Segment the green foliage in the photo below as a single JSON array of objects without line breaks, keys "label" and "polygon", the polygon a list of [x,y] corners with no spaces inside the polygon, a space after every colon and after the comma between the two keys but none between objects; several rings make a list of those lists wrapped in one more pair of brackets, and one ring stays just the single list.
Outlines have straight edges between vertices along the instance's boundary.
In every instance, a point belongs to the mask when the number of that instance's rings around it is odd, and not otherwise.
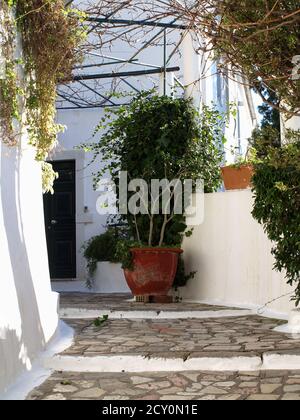
[{"label": "green foliage", "polygon": [[[82,24],[82,17],[75,9],[65,8],[65,0],[0,0],[0,6],[4,13],[4,21],[0,23],[0,29],[1,48],[5,58],[5,77],[0,80],[0,116],[1,136],[5,142],[11,145],[15,145],[22,128],[17,129],[16,122],[21,126],[21,106],[25,105],[26,113],[26,128],[29,134],[30,143],[36,148],[36,159],[43,162],[57,141],[57,134],[64,128],[55,122],[56,111],[55,107],[56,95],[56,86],[58,82],[71,80],[71,74],[73,66],[81,57],[77,49],[85,36],[85,30]],[[43,190],[51,191],[55,175],[50,173],[50,167],[43,165]],[[17,29],[22,37],[23,56],[22,60],[15,58]]]},{"label": "green foliage", "polygon": [[[205,189],[208,193],[214,191],[221,185],[220,168],[223,157],[222,146],[225,141],[223,133],[224,119],[217,110],[204,107],[200,116],[196,111],[190,100],[159,97],[148,92],[144,92],[132,100],[129,106],[107,111],[105,116],[95,130],[95,137],[101,132],[99,142],[81,146],[86,150],[94,152],[94,161],[100,156],[105,166],[94,176],[95,187],[103,175],[108,171],[117,186],[118,195],[119,170],[127,171],[129,180],[136,179],[144,179],[150,188],[152,179],[184,180],[189,179],[193,180],[204,179]],[[191,232],[186,232],[185,215],[173,214],[174,202],[171,202],[170,211],[168,215],[158,214],[142,214],[122,216],[125,220],[129,227],[129,239],[118,243],[116,257],[122,262],[123,268],[132,269],[132,257],[130,251],[131,246],[169,246],[180,247],[185,234],[189,236]],[[185,273],[180,271],[181,281],[184,282]],[[150,210],[151,196],[149,192],[148,202]]]},{"label": "green foliage", "polygon": [[54,171],[52,166],[50,163],[46,162],[42,162],[42,185],[43,193],[49,193],[54,194],[53,186],[54,182],[58,177],[58,173]]},{"label": "green foliage", "polygon": [[213,0],[211,7],[207,7],[207,16],[201,16],[208,24],[203,31],[210,37],[214,46],[224,63],[229,62],[234,70],[240,71],[256,89],[263,96],[272,103],[272,99],[265,91],[266,86],[269,92],[274,92],[283,110],[298,110],[300,101],[300,80],[292,80],[293,65],[292,60],[294,56],[299,55],[300,46],[299,27],[299,0],[243,0],[238,2],[230,0]]},{"label": "green foliage", "polygon": [[256,150],[256,155],[259,159],[265,157],[268,152],[269,147],[274,147],[276,148],[281,146],[281,137],[280,116],[279,109],[278,111],[279,102],[274,92],[265,89],[264,94],[268,99],[269,102],[273,104],[276,108],[274,108],[265,103],[259,106],[259,112],[263,116],[260,127],[255,128],[249,141],[253,149]]},{"label": "green foliage", "polygon": [[[224,142],[223,131],[224,120],[215,109],[204,108],[199,116],[189,100],[154,96],[146,92],[131,100],[129,107],[121,107],[116,110],[108,111],[97,128],[95,134],[102,132],[99,142],[88,145],[83,145],[84,149],[94,151],[94,161],[100,155],[105,164],[103,168],[95,176],[95,186],[107,170],[110,174],[114,182],[118,185],[119,170],[127,171],[129,180],[134,179],[144,179],[150,187],[151,179],[191,179],[195,181],[199,178],[204,179],[206,192],[215,191],[219,186],[221,181],[219,167],[222,160],[222,153],[220,145]],[[134,240],[147,245],[177,245],[181,243],[186,226],[184,216],[173,214],[161,242],[161,233],[164,226],[164,219],[162,215],[144,215],[139,214],[136,218],[130,215],[126,216]],[[149,238],[150,225],[149,217],[153,223],[151,233]]]},{"label": "green foliage", "polygon": [[18,101],[18,95],[21,91],[16,72],[16,68],[18,61],[14,58],[16,26],[9,6],[6,1],[0,0],[0,8],[1,12],[0,19],[0,50],[2,57],[0,57],[0,135],[3,142],[9,145],[15,145],[17,141],[14,125],[15,122],[20,120]]},{"label": "green foliage", "polygon": [[[280,102],[276,96],[274,92],[267,89],[263,89],[263,95],[267,100],[268,103],[264,103],[258,107],[258,111],[263,117],[261,123],[262,128],[272,127],[280,132],[280,114],[279,109]],[[268,104],[274,105],[272,106]]]},{"label": "green foliage", "polygon": [[109,316],[108,315],[104,315],[101,317],[99,317],[95,319],[93,323],[95,327],[100,327],[108,320]]},{"label": "green foliage", "polygon": [[277,148],[269,146],[260,162],[255,165],[255,173],[252,180],[253,184],[254,200],[253,217],[262,225],[269,238],[274,244],[272,251],[275,258],[275,269],[285,272],[288,284],[296,286],[294,299],[297,307],[300,302],[300,131],[288,133],[289,143]]},{"label": "green foliage", "polygon": [[26,97],[27,121],[31,144],[37,148],[37,160],[43,160],[47,158],[48,153],[56,143],[58,133],[63,127],[55,123],[55,114],[56,86],[58,82],[71,80],[71,74],[73,66],[80,58],[76,50],[84,35],[84,31],[80,28],[78,18],[71,13],[71,9],[66,9],[64,0],[48,1],[44,0],[17,1],[17,17],[19,29],[22,35],[26,73],[29,79],[27,86]]},{"label": "green foliage", "polygon": [[119,237],[114,229],[109,228],[106,232],[100,235],[92,237],[91,239],[84,244],[84,256],[87,261],[87,266],[90,277],[93,277],[98,262],[104,261],[115,262],[119,262],[115,255],[116,253],[116,249]]},{"label": "green foliage", "polygon": [[189,280],[194,278],[197,272],[195,271],[191,272],[188,274],[185,273],[185,264],[182,255],[179,256],[177,272],[174,280],[173,287],[176,291],[179,287],[184,287],[187,283]]},{"label": "green foliage", "polygon": [[265,126],[259,127],[253,130],[251,138],[249,140],[252,146],[256,151],[257,157],[261,158],[265,157],[270,147],[277,148],[281,146],[281,135],[280,130],[270,125],[271,126]]},{"label": "green foliage", "polygon": [[249,147],[247,151],[245,156],[238,156],[235,161],[235,162],[227,166],[229,167],[239,169],[245,166],[254,165],[257,160],[257,152],[256,148],[252,147]]},{"label": "green foliage", "polygon": [[115,256],[118,261],[122,264],[122,268],[125,269],[132,270],[133,268],[133,264],[132,255],[130,251],[131,248],[140,246],[140,243],[132,240],[119,240],[116,247],[116,251]]},{"label": "green foliage", "polygon": [[128,107],[121,107],[116,110],[108,110],[105,116],[97,128],[95,135],[100,131],[105,130],[99,143],[84,146],[95,152],[95,159],[101,153],[106,164],[104,169],[95,176],[95,185],[107,169],[111,173],[113,180],[117,179],[119,169],[128,171],[130,179],[142,178],[148,182],[154,178],[160,179],[177,177],[194,180],[200,177],[204,179],[207,191],[214,191],[220,186],[219,164],[222,158],[221,148],[218,143],[222,144],[225,140],[223,134],[224,120],[217,110],[204,107],[201,115],[199,115],[189,100],[164,97],[152,96],[147,91],[133,99]]}]

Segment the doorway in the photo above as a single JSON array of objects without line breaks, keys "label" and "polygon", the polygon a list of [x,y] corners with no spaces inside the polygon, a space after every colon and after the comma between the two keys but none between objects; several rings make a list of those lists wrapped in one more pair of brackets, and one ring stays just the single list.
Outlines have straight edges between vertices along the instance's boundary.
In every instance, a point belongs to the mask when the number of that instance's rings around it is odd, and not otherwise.
[{"label": "doorway", "polygon": [[66,160],[64,161],[58,161],[48,162],[52,164],[54,171],[58,173],[59,177],[54,181],[54,195],[49,193],[44,195],[44,203],[45,225],[47,242],[50,276],[52,280],[67,279],[76,279],[76,196],[76,165],[75,160]]}]

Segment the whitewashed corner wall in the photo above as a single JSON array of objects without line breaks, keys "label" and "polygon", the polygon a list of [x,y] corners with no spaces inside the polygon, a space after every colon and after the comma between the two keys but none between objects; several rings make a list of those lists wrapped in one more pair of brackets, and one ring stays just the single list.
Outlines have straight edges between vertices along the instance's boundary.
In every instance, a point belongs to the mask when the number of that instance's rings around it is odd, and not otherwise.
[{"label": "whitewashed corner wall", "polygon": [[[205,216],[203,225],[195,227],[193,235],[184,241],[184,254],[187,272],[197,271],[195,278],[189,281],[186,287],[181,290],[183,297],[189,299],[218,301],[231,305],[260,306],[287,293],[292,293],[293,289],[287,285],[284,275],[273,270],[274,259],[271,254],[271,244],[261,226],[253,219],[251,214],[253,202],[251,190],[243,190],[221,193],[205,194]],[[269,309],[279,313],[286,314],[295,306],[287,296],[268,305]]]},{"label": "whitewashed corner wall", "polygon": [[5,397],[5,391],[15,380],[20,373],[31,368],[33,361],[44,348],[54,334],[58,324],[58,295],[51,291],[45,238],[40,165],[35,161],[33,148],[7,147],[0,140],[0,399]]}]

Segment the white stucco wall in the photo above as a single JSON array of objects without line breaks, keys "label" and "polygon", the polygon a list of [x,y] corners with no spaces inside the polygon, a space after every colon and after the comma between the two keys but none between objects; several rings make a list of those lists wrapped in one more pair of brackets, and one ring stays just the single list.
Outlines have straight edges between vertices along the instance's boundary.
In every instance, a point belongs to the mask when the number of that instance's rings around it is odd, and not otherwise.
[{"label": "white stucco wall", "polygon": [[295,116],[285,121],[285,127],[286,129],[299,130],[300,128],[300,118],[299,116]]},{"label": "white stucco wall", "polygon": [[105,227],[107,216],[99,215],[96,208],[96,203],[100,193],[93,189],[93,173],[98,172],[102,164],[99,157],[95,163],[91,164],[92,154],[76,149],[76,146],[81,144],[99,140],[99,136],[92,140],[92,135],[103,114],[103,109],[88,109],[84,110],[62,110],[58,112],[58,122],[67,128],[59,137],[59,145],[50,155],[50,160],[66,160],[71,159],[76,161],[76,245],[77,253],[76,257],[77,263],[77,280],[85,281],[86,277],[86,262],[83,257],[82,245],[93,236],[97,235],[105,231]]},{"label": "white stucco wall", "polygon": [[58,315],[57,311],[58,295],[51,291],[45,237],[40,166],[34,159],[34,151],[28,147],[16,147],[8,148],[0,141],[0,309],[0,398],[5,397],[5,391],[14,381],[20,373],[26,370],[30,370],[34,360],[45,347],[55,332],[58,324]]},{"label": "white stucco wall", "polygon": [[[272,269],[274,261],[271,252],[271,244],[260,225],[251,217],[252,203],[252,194],[249,190],[220,193],[206,194],[205,199],[205,216],[203,225],[195,227],[193,235],[184,241],[184,255],[187,271],[197,271],[196,275],[181,292],[184,298],[196,300],[206,300],[219,301],[229,304],[252,306],[262,306],[267,302],[284,294],[293,292],[292,288],[287,285],[283,274],[279,274]],[[268,308],[280,313],[288,313],[294,306],[289,297],[284,297],[270,304]]]}]

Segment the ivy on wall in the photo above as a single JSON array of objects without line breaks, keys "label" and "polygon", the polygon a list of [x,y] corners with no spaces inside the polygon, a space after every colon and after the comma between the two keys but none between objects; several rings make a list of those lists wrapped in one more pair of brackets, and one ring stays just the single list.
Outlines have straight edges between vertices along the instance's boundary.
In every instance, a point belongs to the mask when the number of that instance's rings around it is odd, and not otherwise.
[{"label": "ivy on wall", "polygon": [[[23,112],[20,104],[23,103],[25,111],[24,118],[30,144],[36,148],[36,160],[44,162],[57,140],[57,134],[64,128],[55,122],[55,115],[56,85],[60,82],[70,81],[72,77],[72,69],[75,63],[81,59],[78,47],[85,36],[85,30],[82,24],[82,14],[74,9],[66,8],[64,0],[0,0],[0,4],[2,12],[1,23],[1,51],[5,61],[4,76],[1,80],[0,89],[0,120],[2,132],[1,136],[7,144],[16,144],[17,135],[14,123],[22,118]],[[43,172],[43,185],[44,191],[50,191],[55,177],[49,165],[42,164]],[[17,30],[21,37],[23,54],[22,59],[15,59]],[[25,82],[22,87],[17,66],[21,65]]]},{"label": "ivy on wall", "polygon": [[7,1],[0,0],[0,135],[4,143],[11,145],[15,145],[17,141],[17,137],[14,128],[14,121],[19,119],[19,112],[17,96],[20,91],[20,87],[18,85],[18,80],[16,72],[16,65],[17,63],[15,58],[16,36],[16,24]]},{"label": "ivy on wall", "polygon": [[[272,253],[275,258],[275,269],[279,271],[284,271],[288,284],[295,287],[295,294],[293,298],[297,307],[300,303],[300,186],[300,130],[298,131],[289,131],[286,137],[286,143],[281,147],[268,146],[263,157],[255,166],[255,173],[253,179],[254,207],[252,213],[254,217],[263,227],[273,245]],[[269,144],[273,144],[270,140]]]}]

